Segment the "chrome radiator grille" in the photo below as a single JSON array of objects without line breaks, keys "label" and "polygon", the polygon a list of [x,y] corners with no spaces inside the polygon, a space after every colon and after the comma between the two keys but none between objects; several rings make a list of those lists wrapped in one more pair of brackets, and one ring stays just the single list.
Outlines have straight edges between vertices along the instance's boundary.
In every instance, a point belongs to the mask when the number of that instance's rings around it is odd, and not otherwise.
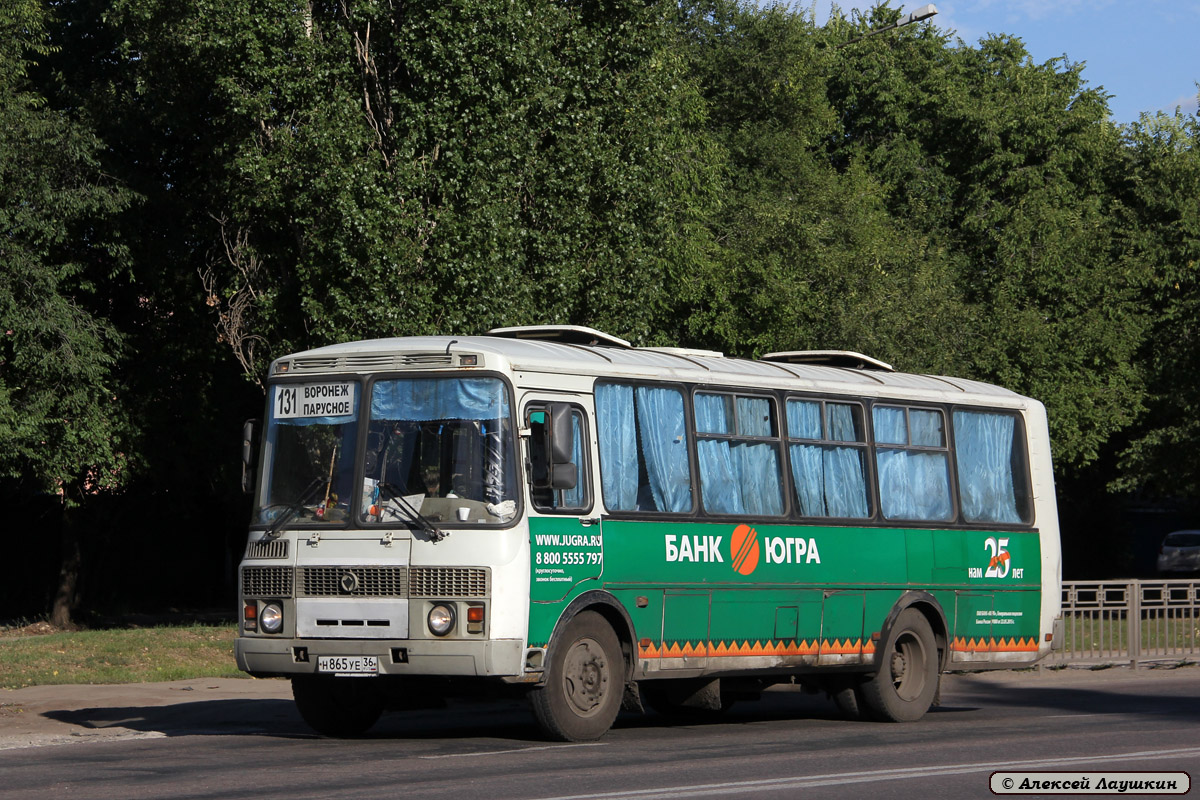
[{"label": "chrome radiator grille", "polygon": [[292,597],[293,585],[293,571],[291,567],[281,567],[245,567],[242,571],[242,593],[248,597]]},{"label": "chrome radiator grille", "polygon": [[298,597],[333,597],[342,596],[365,597],[408,597],[408,569],[402,566],[388,567],[310,566],[297,568],[298,578]]},{"label": "chrome radiator grille", "polygon": [[480,568],[456,568],[412,567],[410,580],[412,597],[486,597],[488,593],[488,571]]},{"label": "chrome radiator grille", "polygon": [[243,594],[248,597],[319,597],[462,598],[484,598],[490,595],[489,571],[483,568],[380,566],[323,566],[277,567],[247,566],[242,569]]}]

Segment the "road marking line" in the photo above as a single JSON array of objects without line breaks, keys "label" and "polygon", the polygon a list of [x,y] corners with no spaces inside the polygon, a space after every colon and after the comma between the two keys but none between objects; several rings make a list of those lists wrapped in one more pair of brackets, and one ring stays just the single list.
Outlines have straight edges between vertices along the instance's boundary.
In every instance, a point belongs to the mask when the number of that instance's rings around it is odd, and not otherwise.
[{"label": "road marking line", "polygon": [[581,743],[557,745],[540,746],[489,751],[418,756],[422,759],[438,759],[462,757],[470,757],[520,753],[571,748],[606,746],[608,742],[594,742],[590,743]]},{"label": "road marking line", "polygon": [[798,789],[889,780],[932,777],[1004,770],[1025,769],[1130,759],[1155,760],[1200,755],[1200,747],[1165,750],[1155,750],[1088,756],[906,768],[853,772],[723,783],[682,786],[542,798],[541,800],[615,800],[621,798],[644,800],[668,800],[707,795],[726,795],[758,792],[767,789]]}]

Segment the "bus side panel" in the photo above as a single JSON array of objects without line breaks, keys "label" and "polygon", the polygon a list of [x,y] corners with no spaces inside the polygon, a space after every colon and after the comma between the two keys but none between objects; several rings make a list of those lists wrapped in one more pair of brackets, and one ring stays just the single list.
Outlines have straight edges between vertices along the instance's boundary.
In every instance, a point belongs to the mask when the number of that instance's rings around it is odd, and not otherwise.
[{"label": "bus side panel", "polygon": [[577,517],[547,517],[529,517],[530,545],[530,601],[528,643],[529,647],[543,647],[547,645],[557,620],[570,601],[583,592],[595,586],[604,569],[603,541],[597,526],[583,526]]},{"label": "bus side panel", "polygon": [[1036,657],[1041,636],[1042,572],[1041,539],[1037,531],[934,531],[935,570],[934,579],[937,584],[956,587],[953,602],[942,601],[950,629],[952,662],[1027,662]]}]

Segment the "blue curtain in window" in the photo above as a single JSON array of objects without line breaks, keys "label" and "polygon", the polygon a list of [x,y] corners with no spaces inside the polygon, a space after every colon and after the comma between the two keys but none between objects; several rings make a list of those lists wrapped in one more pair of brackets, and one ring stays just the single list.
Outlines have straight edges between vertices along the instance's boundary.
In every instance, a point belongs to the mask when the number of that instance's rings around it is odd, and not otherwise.
[{"label": "blue curtain in window", "polygon": [[824,454],[826,511],[829,516],[847,518],[865,518],[869,516],[869,507],[867,496],[863,449],[850,447],[826,447]]},{"label": "blue curtain in window", "polygon": [[634,404],[634,391],[632,385],[602,384],[597,386],[595,395],[602,487],[606,507],[610,510],[636,510],[638,490],[638,461]]},{"label": "blue curtain in window", "polygon": [[640,386],[635,389],[642,451],[656,509],[661,511],[682,512],[691,509],[691,487],[683,399],[682,394],[675,389]]},{"label": "blue curtain in window", "polygon": [[865,518],[869,516],[864,465],[861,448],[792,444],[790,450],[795,491],[802,515],[848,518]]},{"label": "blue curtain in window", "polygon": [[837,403],[826,403],[829,426],[829,439],[833,441],[846,442],[852,442],[863,441],[855,423],[855,406]]},{"label": "blue curtain in window", "polygon": [[[783,513],[783,504],[778,451],[776,445],[765,443],[739,443],[732,446],[733,460],[737,482],[742,498],[742,504],[747,513],[754,515],[779,515]],[[771,404],[768,398],[737,397],[736,404],[738,423],[738,436],[771,438],[774,434],[771,418]]]},{"label": "blue curtain in window", "polygon": [[781,477],[776,446],[764,443],[737,443],[731,447],[736,481],[735,487],[741,494],[742,506],[748,514],[776,516],[783,513]]},{"label": "blue curtain in window", "polygon": [[875,439],[876,443],[905,445],[909,444],[905,410],[901,408],[875,406],[872,411],[874,426]]},{"label": "blue curtain in window", "polygon": [[770,414],[770,401],[765,398],[755,398],[737,397],[736,402],[738,425],[737,435],[748,437],[769,437],[773,436]]},{"label": "blue curtain in window", "polygon": [[820,411],[820,404],[816,402],[806,401],[789,400],[787,404],[787,413],[788,435],[792,438],[818,440],[822,438]]},{"label": "blue curtain in window", "polygon": [[[746,510],[737,482],[736,472],[730,442],[726,440],[698,439],[697,446],[702,495],[704,507],[709,513],[745,514]],[[731,427],[727,412],[728,407],[725,396],[719,395],[697,394],[695,400],[696,430],[707,433],[731,433]]]},{"label": "blue curtain in window", "polygon": [[372,393],[372,418],[399,421],[472,420],[484,421],[508,418],[509,414],[506,389],[501,381],[493,378],[446,379],[407,379],[376,381]]},{"label": "blue curtain in window", "polygon": [[892,519],[942,521],[951,519],[952,507],[949,491],[949,475],[946,455],[942,453],[919,452],[881,448],[877,452],[881,507],[885,518]]},{"label": "blue curtain in window", "polygon": [[[794,487],[801,514],[805,516],[826,516],[824,497],[824,486],[825,482],[823,456],[823,448],[818,445],[802,445],[792,444],[789,449]],[[789,404],[789,419],[791,414],[791,404]]]},{"label": "blue curtain in window", "polygon": [[945,441],[942,428],[942,417],[941,412],[915,409],[909,409],[909,423],[911,427],[911,445],[919,446],[939,447],[944,445]]},{"label": "blue curtain in window", "polygon": [[731,445],[727,440],[701,439],[697,444],[702,494],[705,509],[711,513],[736,514],[745,514],[746,510],[737,482],[736,472]]},{"label": "blue curtain in window", "polygon": [[1015,420],[1011,415],[1005,414],[955,411],[953,416],[959,486],[963,515],[968,521],[1018,524],[1022,521],[1015,494],[1012,466]]}]

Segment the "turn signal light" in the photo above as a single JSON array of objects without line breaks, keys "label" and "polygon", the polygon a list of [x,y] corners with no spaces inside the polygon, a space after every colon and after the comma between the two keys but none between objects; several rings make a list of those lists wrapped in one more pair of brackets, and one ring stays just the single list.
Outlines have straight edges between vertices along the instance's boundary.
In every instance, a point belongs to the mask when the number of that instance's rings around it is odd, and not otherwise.
[{"label": "turn signal light", "polygon": [[482,605],[469,605],[467,608],[467,632],[471,634],[478,634],[483,633],[484,629],[485,607]]}]

